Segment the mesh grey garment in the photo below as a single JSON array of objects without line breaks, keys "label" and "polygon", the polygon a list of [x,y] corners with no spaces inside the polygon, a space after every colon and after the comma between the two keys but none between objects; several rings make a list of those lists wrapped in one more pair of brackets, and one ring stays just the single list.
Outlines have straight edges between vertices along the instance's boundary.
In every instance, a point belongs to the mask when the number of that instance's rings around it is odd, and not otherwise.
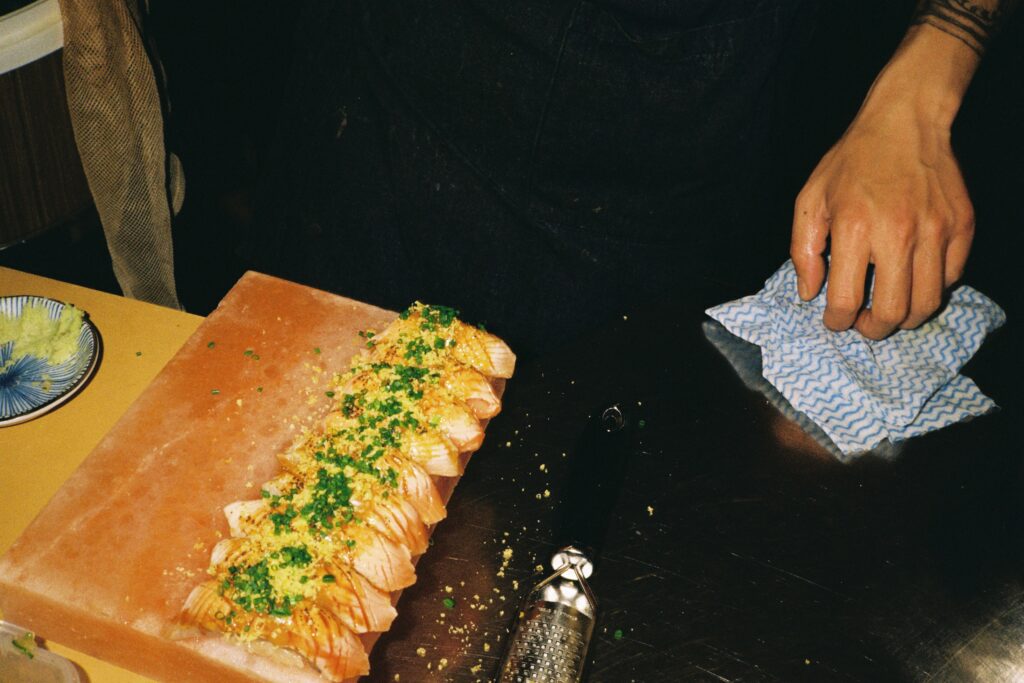
[{"label": "mesh grey garment", "polygon": [[180,206],[184,191],[183,179],[177,158],[165,152],[162,113],[153,69],[139,30],[138,9],[134,0],[60,0],[64,37],[63,61],[68,102],[74,133],[85,174],[104,229],[116,277],[126,296],[180,309],[174,278],[171,216]]}]

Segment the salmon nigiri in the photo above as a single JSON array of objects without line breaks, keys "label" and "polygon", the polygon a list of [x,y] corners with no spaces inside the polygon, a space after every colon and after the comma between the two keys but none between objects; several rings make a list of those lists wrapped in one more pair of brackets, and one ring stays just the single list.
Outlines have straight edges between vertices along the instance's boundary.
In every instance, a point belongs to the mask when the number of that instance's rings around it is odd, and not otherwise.
[{"label": "salmon nigiri", "polygon": [[[353,516],[367,523],[370,527],[394,541],[406,545],[414,556],[426,551],[429,536],[427,527],[416,508],[399,492],[396,471],[394,485],[383,483],[371,474],[352,472],[350,479],[350,501]],[[292,491],[298,491],[305,483],[293,473],[285,472],[264,484],[263,489],[273,496],[283,496]],[[317,478],[314,483],[321,480]]]},{"label": "salmon nigiri", "polygon": [[421,466],[429,475],[440,476],[457,476],[463,473],[463,467],[458,447],[446,436],[438,431],[426,430],[422,432],[415,432],[409,435],[407,439],[406,455],[415,463]]},{"label": "salmon nigiri", "polygon": [[207,581],[196,587],[187,598],[183,611],[183,618],[206,629],[228,633],[245,640],[265,640],[278,646],[294,650],[312,662],[324,677],[331,681],[340,681],[369,673],[369,660],[361,641],[332,613],[315,605],[295,607],[288,616],[272,616],[246,610],[222,595],[216,581]]},{"label": "salmon nigiri", "polygon": [[381,464],[390,467],[398,473],[397,479],[398,489],[402,496],[412,504],[425,524],[432,525],[444,519],[447,515],[444,503],[438,490],[431,477],[421,466],[411,459],[401,457],[399,453],[393,452],[382,457]]},{"label": "salmon nigiri", "polygon": [[[330,611],[355,633],[365,633],[371,631],[385,631],[397,615],[388,594],[374,586],[356,572],[345,566],[331,561],[316,562],[308,555],[309,563],[318,565],[305,571],[300,585],[314,587],[309,596],[316,604]],[[286,561],[294,564],[294,557],[306,549],[302,546],[295,548],[285,547],[272,551],[255,547],[250,538],[227,538],[217,543],[211,554],[211,562],[220,574],[230,573],[230,568],[250,564],[262,554],[282,554],[282,550],[288,553]]]},{"label": "salmon nigiri", "polygon": [[365,520],[370,527],[392,540],[408,547],[412,555],[419,555],[425,552],[428,546],[429,532],[414,506],[397,493],[383,498],[378,498],[365,506],[356,506],[356,513],[361,519]]},{"label": "salmon nigiri", "polygon": [[490,380],[480,372],[470,367],[455,366],[442,375],[443,385],[447,391],[456,396],[470,408],[478,419],[486,419],[494,416],[501,410],[501,402]]},{"label": "salmon nigiri", "polygon": [[[398,590],[413,584],[415,580],[415,572],[409,547],[393,541],[374,530],[359,524],[346,523],[325,531],[322,542],[332,544],[339,559],[355,569],[374,585],[386,591]],[[238,501],[225,507],[224,511],[233,537],[275,535],[275,529],[280,527],[282,516],[287,519],[290,513],[286,507],[284,512],[276,512],[265,500]],[[302,527],[307,525],[296,520],[295,524]],[[297,520],[302,517],[292,517]]]},{"label": "salmon nigiri", "polygon": [[[469,408],[462,404],[439,399],[429,400],[425,399],[417,407],[416,413],[395,424],[385,423],[384,428],[388,430],[389,435],[393,434],[396,443],[403,447],[411,435],[428,431],[438,431],[453,443],[459,452],[470,452],[478,449],[483,442],[484,432],[482,424]],[[379,425],[367,427],[359,414],[347,415],[345,411],[335,411],[325,416],[324,425],[328,432],[346,437],[351,434],[357,434],[380,429]]]},{"label": "salmon nigiri", "polygon": [[[433,419],[437,424],[436,428],[427,424],[404,430],[396,441],[398,449],[419,464],[430,474],[440,476],[456,476],[461,474],[463,469],[459,457],[460,452],[469,452],[479,446],[483,439],[483,429],[478,420],[465,408],[460,409],[456,406],[439,407],[438,413]],[[330,414],[324,419],[327,429],[343,438],[360,427],[356,418],[351,418],[338,411]]]},{"label": "salmon nigiri", "polygon": [[[414,397],[418,400],[424,394],[436,396],[435,400],[445,400],[465,404],[480,419],[492,417],[500,412],[501,402],[490,379],[474,368],[453,361],[436,370],[430,368],[374,362],[371,356],[363,363],[354,365],[350,372],[336,377],[336,392],[342,395],[375,393],[379,395],[384,391],[394,394],[406,393],[405,398]],[[436,397],[439,392],[443,395]]]},{"label": "salmon nigiri", "polygon": [[[414,459],[404,456],[396,449],[392,449],[377,459],[377,464],[386,472],[389,468],[397,473],[397,489],[416,509],[425,524],[434,524],[447,517],[444,503],[429,473]],[[279,454],[278,460],[285,472],[304,478],[312,477],[321,465],[308,446],[298,444]],[[441,457],[441,471],[434,474],[458,473],[460,469],[457,449],[449,441]],[[264,485],[264,489],[275,495],[281,495],[290,489],[293,480],[279,476]]]},{"label": "salmon nigiri", "polygon": [[430,400],[425,396],[420,409],[427,418],[427,422],[451,441],[461,453],[476,451],[482,444],[484,437],[484,429],[479,419],[463,404],[438,400]]},{"label": "salmon nigiri", "polygon": [[386,591],[395,591],[412,585],[416,579],[410,552],[405,546],[395,543],[378,533],[364,527],[357,526],[349,531],[345,543],[351,542],[352,552],[346,558],[353,568],[375,586]]},{"label": "salmon nigiri", "polygon": [[399,362],[413,360],[419,365],[435,366],[443,364],[450,359],[471,367],[489,377],[508,378],[513,375],[516,359],[515,355],[504,341],[492,334],[457,319],[457,311],[446,307],[425,305],[416,303],[405,311],[381,333],[373,337],[374,357],[385,362]]},{"label": "salmon nigiri", "polygon": [[325,565],[324,572],[319,578],[323,585],[316,598],[316,603],[335,614],[355,633],[378,632],[386,631],[397,616],[397,612],[392,604],[388,593],[376,587],[358,573],[343,565]]}]

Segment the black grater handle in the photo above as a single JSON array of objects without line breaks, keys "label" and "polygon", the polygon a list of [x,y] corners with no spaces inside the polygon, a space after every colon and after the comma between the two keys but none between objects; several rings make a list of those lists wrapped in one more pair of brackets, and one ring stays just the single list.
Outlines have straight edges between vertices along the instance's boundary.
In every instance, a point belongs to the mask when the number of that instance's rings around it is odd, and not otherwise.
[{"label": "black grater handle", "polygon": [[603,547],[610,516],[619,494],[629,459],[636,446],[637,413],[635,404],[619,402],[601,404],[590,417],[573,454],[566,482],[561,498],[561,522],[557,541],[560,546],[576,546],[592,563],[596,563]]}]

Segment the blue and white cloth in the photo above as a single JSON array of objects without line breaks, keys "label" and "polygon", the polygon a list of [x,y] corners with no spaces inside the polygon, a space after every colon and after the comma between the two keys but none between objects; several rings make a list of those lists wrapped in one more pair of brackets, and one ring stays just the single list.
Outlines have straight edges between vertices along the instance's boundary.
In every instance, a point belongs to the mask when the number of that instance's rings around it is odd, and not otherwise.
[{"label": "blue and white cloth", "polygon": [[894,443],[995,410],[996,404],[958,370],[974,355],[987,334],[1001,326],[1007,317],[1000,307],[975,289],[962,285],[952,292],[947,307],[938,315],[915,330],[901,330],[881,341],[869,340],[853,329],[834,333],[821,322],[826,302],[824,291],[807,303],[798,296],[796,272],[789,260],[766,282],[760,293],[708,309],[706,313],[736,335],[761,347],[763,376],[798,410],[804,413],[820,427],[844,454],[868,451],[886,439]]}]

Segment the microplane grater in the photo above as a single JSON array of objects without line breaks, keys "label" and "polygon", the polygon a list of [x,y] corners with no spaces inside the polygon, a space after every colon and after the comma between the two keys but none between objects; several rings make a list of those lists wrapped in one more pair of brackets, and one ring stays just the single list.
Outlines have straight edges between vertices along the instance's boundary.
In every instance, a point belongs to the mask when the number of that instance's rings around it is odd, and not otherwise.
[{"label": "microplane grater", "polygon": [[499,678],[499,683],[576,683],[581,679],[589,642],[593,632],[596,614],[596,602],[584,575],[589,575],[593,565],[577,549],[570,546],[562,549],[552,558],[552,565],[558,568],[532,589],[523,603],[515,629],[508,643]]},{"label": "microplane grater", "polygon": [[620,485],[631,434],[633,421],[621,404],[614,404],[597,413],[591,421],[576,451],[562,502],[562,539],[570,542],[552,555],[550,574],[530,590],[524,600],[514,629],[507,643],[496,683],[578,683],[582,678],[588,649],[596,621],[597,603],[588,581],[591,576],[602,545],[609,515]]}]

